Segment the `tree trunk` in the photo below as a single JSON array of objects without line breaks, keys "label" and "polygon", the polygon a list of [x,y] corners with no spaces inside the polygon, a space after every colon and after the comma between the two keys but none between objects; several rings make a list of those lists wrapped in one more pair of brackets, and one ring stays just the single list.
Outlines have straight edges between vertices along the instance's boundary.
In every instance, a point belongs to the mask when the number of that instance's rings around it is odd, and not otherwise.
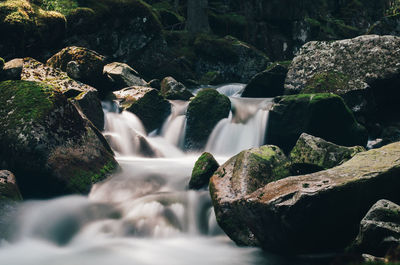
[{"label": "tree trunk", "polygon": [[187,17],[187,29],[190,33],[194,33],[209,32],[210,30],[207,11],[208,7],[208,0],[188,0]]}]

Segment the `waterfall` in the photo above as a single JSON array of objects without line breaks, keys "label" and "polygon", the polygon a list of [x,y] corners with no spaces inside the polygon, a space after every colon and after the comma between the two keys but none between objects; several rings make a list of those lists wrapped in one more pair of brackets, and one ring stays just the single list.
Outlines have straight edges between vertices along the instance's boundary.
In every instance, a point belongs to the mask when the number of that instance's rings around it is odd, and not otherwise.
[{"label": "waterfall", "polygon": [[[171,114],[157,132],[147,135],[142,123],[138,117],[127,111],[120,112],[117,104],[103,103],[105,115],[105,129],[103,134],[116,154],[121,170],[106,181],[95,184],[88,196],[68,196],[45,201],[24,202],[18,209],[13,234],[13,240],[9,242],[0,242],[0,258],[4,264],[57,265],[77,264],[86,265],[93,264],[106,265],[110,264],[125,265],[184,265],[188,264],[203,265],[207,264],[226,265],[280,264],[257,248],[240,248],[234,245],[218,226],[208,190],[192,191],[187,189],[188,184],[194,164],[200,154],[185,153],[182,149],[185,135],[186,113],[189,102],[171,100],[172,108]],[[240,98],[244,84],[229,84],[214,88],[231,98],[232,108],[229,118],[220,121],[213,131],[205,149],[213,153],[221,164],[226,161],[227,157],[247,148],[263,145],[270,99],[254,99]]]},{"label": "waterfall", "polygon": [[228,118],[221,120],[216,126],[212,132],[207,143],[205,150],[215,155],[227,156],[231,156],[243,150],[261,146],[264,142],[268,119],[268,110],[272,103],[272,99],[260,99],[240,98],[230,97],[232,108]]}]

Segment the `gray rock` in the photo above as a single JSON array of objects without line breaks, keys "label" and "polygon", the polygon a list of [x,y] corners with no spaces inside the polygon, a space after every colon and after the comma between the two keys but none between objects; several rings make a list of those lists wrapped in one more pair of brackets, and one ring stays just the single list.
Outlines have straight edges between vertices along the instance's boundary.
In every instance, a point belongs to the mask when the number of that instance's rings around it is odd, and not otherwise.
[{"label": "gray rock", "polygon": [[282,150],[275,146],[263,146],[261,147],[243,151],[230,159],[215,172],[210,181],[210,193],[212,198],[217,220],[220,226],[230,238],[240,245],[246,245],[255,246],[259,244],[258,240],[254,234],[247,225],[245,220],[248,216],[240,214],[241,209],[236,207],[236,202],[240,199],[250,194],[270,182],[290,176],[289,165],[289,161],[284,154]]},{"label": "gray rock", "polygon": [[292,174],[301,175],[315,172],[337,166],[347,161],[360,152],[366,151],[364,147],[359,146],[351,147],[340,146],[317,137],[303,133],[298,140],[290,155]]},{"label": "gray rock", "polygon": [[400,183],[400,159],[400,143],[394,143],[381,148],[359,153],[346,163],[334,168],[307,175],[286,178],[263,185],[261,183],[253,188],[254,192],[244,196],[234,191],[229,191],[229,187],[221,176],[215,174],[211,180],[213,187],[209,190],[226,190],[225,195],[218,198],[211,196],[217,213],[221,207],[233,209],[224,212],[226,216],[222,220],[242,216],[241,225],[252,233],[262,248],[268,251],[283,253],[326,253],[333,250],[343,249],[350,244],[357,234],[360,221],[368,210],[375,202],[383,197],[395,202],[400,202],[400,194],[398,190]]},{"label": "gray rock", "polygon": [[5,63],[3,70],[0,77],[3,80],[20,80],[23,67],[23,59],[19,58],[18,59],[14,59],[9,61]]},{"label": "gray rock", "polygon": [[160,92],[166,99],[175,100],[189,100],[194,95],[188,90],[187,90],[185,86],[181,83],[177,81],[172,77],[165,77],[161,82],[161,87]]},{"label": "gray rock", "polygon": [[374,204],[363,219],[361,220],[359,233],[355,241],[354,246],[360,253],[366,253],[382,257],[392,248],[398,246],[400,243],[400,206],[387,200],[381,200]]},{"label": "gray rock", "polygon": [[[317,41],[313,41],[304,45],[292,62],[285,83],[285,89],[287,94],[300,93],[313,93],[332,92],[342,96],[352,111],[357,113],[370,112],[373,107],[370,97],[374,96],[379,99],[378,95],[371,95],[371,89],[379,95],[388,96],[392,97],[390,87],[387,83],[381,84],[382,80],[398,84],[398,78],[396,78],[400,73],[400,69],[398,66],[400,62],[400,37],[390,36],[366,35],[355,38],[331,42]],[[384,107],[386,104],[378,100],[377,104]]]},{"label": "gray rock", "polygon": [[135,86],[148,86],[147,82],[141,78],[138,72],[125,63],[114,62],[104,66],[103,73],[107,78],[111,84],[112,90],[116,90],[128,87]]}]

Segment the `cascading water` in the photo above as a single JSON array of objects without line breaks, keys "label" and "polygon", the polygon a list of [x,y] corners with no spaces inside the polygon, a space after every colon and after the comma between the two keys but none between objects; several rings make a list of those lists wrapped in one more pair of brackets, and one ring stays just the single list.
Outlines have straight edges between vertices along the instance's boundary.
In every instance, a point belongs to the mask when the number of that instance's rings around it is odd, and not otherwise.
[{"label": "cascading water", "polygon": [[[88,264],[109,265],[140,265],[235,264],[289,264],[276,257],[268,256],[257,248],[237,248],[218,227],[207,190],[195,191],[187,191],[187,185],[193,166],[199,154],[186,154],[178,148],[183,146],[185,127],[185,113],[189,103],[180,101],[172,101],[173,107],[172,113],[157,135],[148,136],[138,118],[129,112],[116,113],[118,108],[111,104],[104,105],[106,118],[105,130],[104,134],[117,155],[117,159],[121,167],[121,171],[108,180],[94,186],[88,197],[78,196],[69,196],[46,201],[33,201],[23,203],[19,208],[13,231],[14,239],[10,242],[2,242],[0,246],[0,259],[2,264],[11,265],[55,265]],[[222,121],[217,125],[207,145],[206,149],[218,155],[230,155],[247,148],[262,145],[270,100],[264,99],[243,99],[231,96],[232,112],[229,118]],[[239,95],[244,85],[219,86],[218,90],[229,95]],[[219,158],[221,163],[227,158]]]},{"label": "cascading water", "polygon": [[215,155],[226,156],[232,156],[243,150],[260,146],[264,143],[268,117],[268,111],[273,99],[261,99],[239,98],[231,97],[232,110],[228,118],[221,120],[214,129],[207,143],[205,150]]}]

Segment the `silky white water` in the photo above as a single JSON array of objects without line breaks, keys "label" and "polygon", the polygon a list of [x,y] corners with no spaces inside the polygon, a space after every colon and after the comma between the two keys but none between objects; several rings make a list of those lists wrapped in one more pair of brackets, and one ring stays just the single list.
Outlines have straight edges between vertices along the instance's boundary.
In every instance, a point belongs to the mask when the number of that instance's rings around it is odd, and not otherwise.
[{"label": "silky white water", "polygon": [[[106,121],[104,134],[117,155],[121,170],[106,181],[95,185],[88,196],[70,196],[44,201],[29,201],[21,204],[16,214],[12,234],[12,240],[0,243],[0,264],[9,265],[94,265],[186,265],[190,264],[199,265],[290,264],[277,257],[268,255],[256,248],[240,248],[230,241],[217,224],[208,190],[194,191],[187,190],[187,185],[195,162],[200,154],[188,154],[182,150],[185,133],[185,114],[189,102],[173,101],[172,113],[158,132],[147,135],[140,120],[133,114],[126,112],[118,113],[115,105],[104,105],[106,112]],[[206,149],[216,154],[217,160],[221,163],[236,152],[263,144],[270,99],[243,99],[231,96],[232,110],[230,117],[220,122],[216,127],[207,145]],[[237,96],[243,86],[229,85],[230,87],[220,87],[218,91]]]}]

